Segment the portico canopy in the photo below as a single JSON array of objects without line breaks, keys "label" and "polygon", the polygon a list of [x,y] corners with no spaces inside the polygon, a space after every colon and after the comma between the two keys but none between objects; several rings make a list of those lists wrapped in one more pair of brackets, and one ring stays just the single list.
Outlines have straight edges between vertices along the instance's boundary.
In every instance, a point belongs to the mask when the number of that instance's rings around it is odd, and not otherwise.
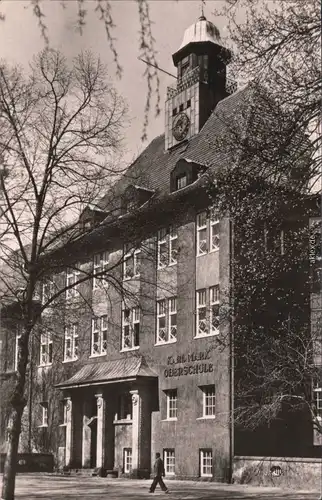
[{"label": "portico canopy", "polygon": [[157,378],[158,375],[148,366],[145,360],[142,356],[132,356],[132,357],[102,362],[91,363],[83,366],[69,379],[56,385],[57,388],[66,389],[96,385],[101,385],[113,383],[133,380],[144,377],[147,378]]}]

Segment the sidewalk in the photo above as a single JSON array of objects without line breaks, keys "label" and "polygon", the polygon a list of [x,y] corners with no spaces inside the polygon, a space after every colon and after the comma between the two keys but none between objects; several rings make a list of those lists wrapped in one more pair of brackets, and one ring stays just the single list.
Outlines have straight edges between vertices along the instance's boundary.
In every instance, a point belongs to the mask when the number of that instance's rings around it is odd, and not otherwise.
[{"label": "sidewalk", "polygon": [[16,499],[33,500],[77,500],[102,500],[106,499],[113,500],[139,500],[146,498],[162,497],[179,500],[259,500],[319,500],[320,496],[319,491],[299,491],[269,487],[260,487],[241,485],[230,485],[219,483],[211,483],[171,480],[165,481],[171,493],[165,496],[158,488],[154,494],[149,493],[150,480],[137,480],[111,479],[92,477],[63,476],[44,474],[18,474],[16,482]]}]

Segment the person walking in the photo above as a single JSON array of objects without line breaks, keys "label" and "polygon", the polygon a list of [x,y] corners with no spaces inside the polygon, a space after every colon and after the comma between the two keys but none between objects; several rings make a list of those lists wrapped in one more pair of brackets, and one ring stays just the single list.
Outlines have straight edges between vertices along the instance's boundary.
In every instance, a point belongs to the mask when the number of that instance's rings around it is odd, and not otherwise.
[{"label": "person walking", "polygon": [[156,487],[159,482],[161,488],[165,493],[169,493],[169,491],[164,482],[162,478],[162,475],[164,478],[165,474],[164,463],[160,456],[160,453],[156,453],[156,459],[154,465],[154,478],[149,491],[150,493],[154,493]]}]

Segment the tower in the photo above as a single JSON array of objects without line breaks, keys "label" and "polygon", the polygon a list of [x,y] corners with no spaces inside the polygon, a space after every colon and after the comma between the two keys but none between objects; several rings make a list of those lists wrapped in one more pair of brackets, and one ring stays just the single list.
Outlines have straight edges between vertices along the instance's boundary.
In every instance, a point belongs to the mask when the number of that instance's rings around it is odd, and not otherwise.
[{"label": "tower", "polygon": [[219,29],[202,15],[193,25],[186,29],[181,46],[172,56],[174,64],[177,69],[177,82],[173,87],[168,87],[165,108],[165,146],[166,150],[193,136],[198,133],[219,101],[231,93],[226,89],[226,67],[231,57],[231,52],[221,44]]}]

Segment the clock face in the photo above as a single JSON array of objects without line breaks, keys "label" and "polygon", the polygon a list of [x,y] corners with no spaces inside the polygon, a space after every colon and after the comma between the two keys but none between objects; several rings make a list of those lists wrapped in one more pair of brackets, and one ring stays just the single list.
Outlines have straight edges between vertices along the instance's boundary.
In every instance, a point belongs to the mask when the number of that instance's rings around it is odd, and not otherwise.
[{"label": "clock face", "polygon": [[182,140],[187,136],[189,129],[190,124],[190,120],[188,116],[184,113],[180,113],[174,118],[173,123],[172,129],[173,135],[177,141],[181,141]]}]

